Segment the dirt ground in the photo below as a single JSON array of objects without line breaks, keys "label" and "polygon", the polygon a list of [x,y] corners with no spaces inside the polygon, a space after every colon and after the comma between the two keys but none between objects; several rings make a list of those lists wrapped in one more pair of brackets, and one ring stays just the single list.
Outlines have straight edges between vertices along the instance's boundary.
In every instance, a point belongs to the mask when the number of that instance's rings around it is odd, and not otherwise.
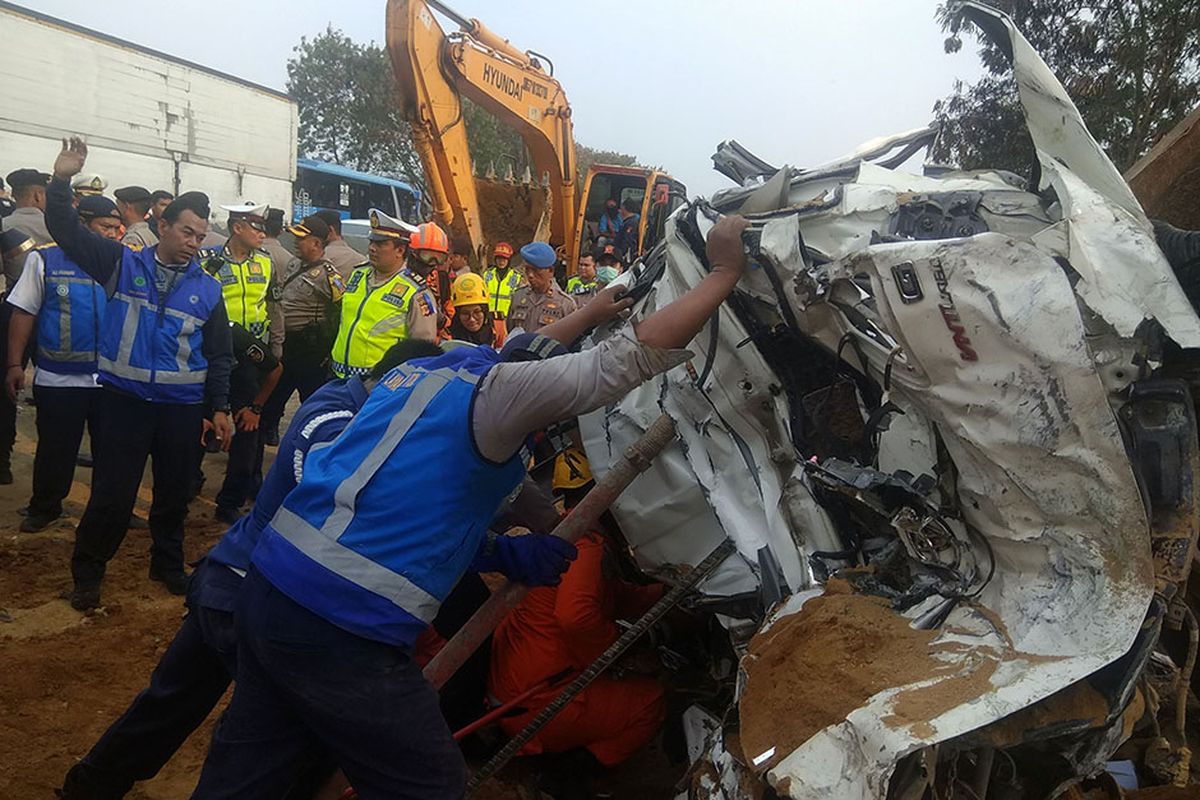
[{"label": "dirt ground", "polygon": [[[71,587],[69,562],[74,530],[87,498],[91,470],[80,468],[66,506],[67,516],[41,534],[19,534],[17,510],[28,501],[34,447],[33,428],[35,409],[22,403],[18,419],[19,436],[13,459],[14,485],[0,487],[0,798],[50,798],[71,764],[81,757],[144,685],[183,617],[183,602],[147,579],[149,531],[132,529],[109,568],[103,589],[104,609],[87,617],[72,610],[65,598]],[[138,785],[129,796],[133,800],[174,800],[189,796],[197,777],[219,708],[154,780]],[[679,774],[655,748],[650,748],[601,781],[614,797],[669,798]],[[204,462],[207,481],[201,496],[191,506],[185,545],[189,561],[199,557],[215,543],[226,527],[212,520],[213,500],[223,474],[225,457],[209,455]],[[528,782],[528,768],[517,762],[475,796],[487,800],[533,798],[522,786]],[[148,475],[139,497],[137,513],[145,517],[151,495]]]}]

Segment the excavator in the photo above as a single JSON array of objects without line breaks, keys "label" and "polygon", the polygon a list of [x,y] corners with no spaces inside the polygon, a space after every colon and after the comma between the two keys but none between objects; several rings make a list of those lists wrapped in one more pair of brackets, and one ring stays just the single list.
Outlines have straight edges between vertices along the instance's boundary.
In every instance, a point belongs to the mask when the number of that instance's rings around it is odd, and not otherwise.
[{"label": "excavator", "polygon": [[[686,188],[660,170],[601,165],[590,166],[579,199],[576,188],[576,159],[571,108],[549,58],[537,52],[520,50],[475,19],[465,17],[438,0],[388,0],[386,21],[387,43],[400,98],[426,178],[434,219],[468,241],[481,261],[497,241],[510,239],[515,245],[538,238],[556,246],[573,275],[579,257],[604,242],[598,225],[610,199],[621,205],[632,199],[640,206],[638,255],[661,238],[667,216],[686,200]],[[467,98],[519,133],[531,157],[534,179],[499,181],[477,178],[469,151],[462,99]],[[459,27],[448,35],[434,15],[435,10]]]}]

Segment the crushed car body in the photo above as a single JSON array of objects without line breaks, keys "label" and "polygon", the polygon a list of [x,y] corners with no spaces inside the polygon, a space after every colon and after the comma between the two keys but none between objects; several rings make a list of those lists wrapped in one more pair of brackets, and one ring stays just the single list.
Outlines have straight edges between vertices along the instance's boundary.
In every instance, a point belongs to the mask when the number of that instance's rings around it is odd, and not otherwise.
[{"label": "crushed car body", "polygon": [[898,166],[937,134],[931,128],[872,143],[845,160],[813,170],[775,169],[730,143],[713,160],[744,185],[683,207],[669,222],[664,242],[628,274],[643,315],[679,296],[705,276],[704,235],[721,213],[741,213],[752,221],[746,242],[753,263],[734,295],[692,345],[692,361],[579,422],[593,470],[603,471],[662,412],[675,418],[680,438],[613,507],[639,568],[670,580],[729,537],[739,549],[704,585],[694,607],[718,615],[739,657],[729,709],[694,707],[686,718],[693,760],[686,798],[761,797],[763,781],[782,798],[917,798],[940,781],[1009,782],[1026,797],[1047,797],[1102,768],[1146,705],[1139,684],[1163,625],[1182,624],[1176,604],[1196,547],[1198,457],[1187,355],[1200,345],[1200,322],[1154,240],[1153,229],[1118,172],[1091,137],[1062,86],[1006,16],[968,3],[969,19],[1010,55],[1039,162],[1035,186],[1004,172],[901,171]]}]

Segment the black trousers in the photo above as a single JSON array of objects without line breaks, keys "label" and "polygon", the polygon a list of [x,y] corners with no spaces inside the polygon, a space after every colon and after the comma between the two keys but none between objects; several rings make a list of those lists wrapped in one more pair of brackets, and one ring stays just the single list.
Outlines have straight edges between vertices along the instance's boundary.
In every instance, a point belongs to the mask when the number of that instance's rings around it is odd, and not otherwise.
[{"label": "black trousers", "polygon": [[97,430],[93,440],[94,473],[91,496],[76,533],[71,569],[77,586],[97,587],[102,581],[107,564],[123,541],[148,456],[152,459],[153,495],[149,521],[152,536],[151,568],[166,573],[183,571],[183,527],[202,426],[203,406],[149,402],[105,388],[98,402]]},{"label": "black trousers", "polygon": [[[9,469],[11,462],[11,456],[16,440],[16,429],[17,407],[4,391],[0,391],[0,468]],[[2,349],[7,353],[7,344],[9,324],[11,318],[13,306],[0,300],[0,336],[5,344]],[[22,366],[28,363],[28,359],[24,353],[21,360]]]},{"label": "black trousers", "polygon": [[277,429],[287,404],[294,392],[299,392],[300,400],[304,401],[331,378],[328,365],[329,346],[324,344],[324,339],[318,340],[302,331],[294,335],[290,331],[284,343],[282,360],[283,371],[278,384],[265,405],[260,427],[264,431]]},{"label": "black trousers", "polygon": [[38,438],[33,470],[32,491],[29,509],[31,515],[58,516],[62,510],[62,502],[70,491],[85,424],[92,435],[96,436],[98,407],[103,390],[94,388],[68,388],[36,386],[32,389],[36,402],[36,426]]},{"label": "black trousers", "polygon": [[262,428],[260,423],[260,429],[253,431],[236,431],[231,442],[224,482],[216,497],[217,506],[221,509],[236,511],[241,509],[244,504],[255,497],[261,485],[262,479],[263,448],[261,434]]}]

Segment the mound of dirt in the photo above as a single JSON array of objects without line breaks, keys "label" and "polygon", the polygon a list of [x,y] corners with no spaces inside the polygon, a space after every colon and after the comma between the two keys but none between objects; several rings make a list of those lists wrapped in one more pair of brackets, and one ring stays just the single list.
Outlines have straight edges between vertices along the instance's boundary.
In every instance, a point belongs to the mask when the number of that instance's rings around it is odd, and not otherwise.
[{"label": "mound of dirt", "polygon": [[486,238],[487,253],[499,241],[509,242],[515,249],[535,239],[541,226],[548,225],[546,197],[545,191],[538,186],[511,185],[506,183],[475,179],[481,224]]}]

